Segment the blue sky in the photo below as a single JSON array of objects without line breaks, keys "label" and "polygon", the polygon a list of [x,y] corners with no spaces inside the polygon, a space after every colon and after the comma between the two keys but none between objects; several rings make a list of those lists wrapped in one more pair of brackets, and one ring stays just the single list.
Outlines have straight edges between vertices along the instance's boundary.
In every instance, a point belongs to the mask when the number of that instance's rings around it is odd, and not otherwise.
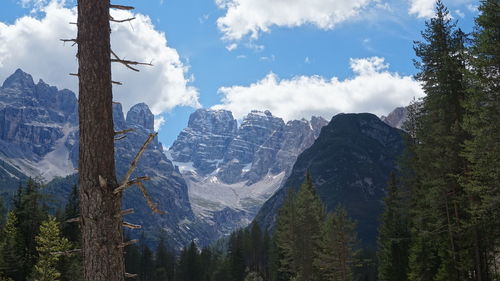
[{"label": "blue sky", "polygon": [[[118,69],[113,74],[127,85],[116,90],[116,98],[124,103],[125,108],[137,102],[144,101],[150,105],[158,120],[165,120],[159,130],[160,140],[168,147],[182,128],[186,127],[189,114],[197,107],[213,107],[230,109],[238,119],[251,109],[270,109],[274,114],[287,120],[318,115],[328,118],[339,112],[371,112],[378,115],[388,113],[392,108],[406,104],[415,96],[423,96],[417,82],[411,78],[416,71],[413,65],[413,40],[418,40],[425,21],[430,15],[433,0],[286,0],[122,0],[115,3],[136,6],[135,14],[143,15],[137,20],[115,28],[112,33],[120,52],[130,58],[154,61],[153,70],[143,70],[138,74]],[[58,42],[57,38],[69,37],[75,31],[69,25],[75,1],[60,2],[40,0],[2,0],[0,12],[0,81],[19,67],[55,86],[69,88],[76,91],[76,81],[65,74],[76,68],[75,49]],[[471,32],[478,2],[471,0],[443,0],[464,32]],[[116,17],[126,17],[130,14],[117,12]],[[57,47],[43,47],[50,44]]]}]

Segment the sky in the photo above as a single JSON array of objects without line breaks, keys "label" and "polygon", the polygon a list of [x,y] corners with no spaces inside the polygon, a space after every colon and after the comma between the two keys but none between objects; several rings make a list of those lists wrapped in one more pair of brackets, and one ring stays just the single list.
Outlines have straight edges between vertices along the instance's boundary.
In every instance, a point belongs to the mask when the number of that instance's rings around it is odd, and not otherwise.
[{"label": "sky", "polygon": [[[187,126],[189,115],[198,108],[228,109],[239,121],[251,110],[268,110],[285,121],[320,116],[328,119],[341,112],[370,112],[379,116],[424,95],[419,83],[412,78],[415,73],[413,42],[421,39],[420,33],[425,27],[425,21],[432,17],[435,0],[119,0],[113,0],[113,4],[130,5],[136,8],[132,11],[111,11],[113,19],[136,18],[129,22],[112,24],[112,50],[122,58],[152,63],[154,66],[142,66],[140,72],[134,72],[119,65],[113,65],[113,79],[124,83],[113,87],[115,100],[122,103],[125,111],[138,102],[147,102],[155,116],[155,127],[159,132],[159,139],[166,147],[170,146],[181,130]],[[18,68],[30,73],[36,81],[43,79],[46,83],[78,92],[76,78],[67,74],[77,72],[76,47],[58,40],[75,38],[77,27],[69,22],[76,22],[76,0],[0,0],[0,81],[4,80]],[[465,32],[471,32],[479,0],[443,0],[452,17]]]}]

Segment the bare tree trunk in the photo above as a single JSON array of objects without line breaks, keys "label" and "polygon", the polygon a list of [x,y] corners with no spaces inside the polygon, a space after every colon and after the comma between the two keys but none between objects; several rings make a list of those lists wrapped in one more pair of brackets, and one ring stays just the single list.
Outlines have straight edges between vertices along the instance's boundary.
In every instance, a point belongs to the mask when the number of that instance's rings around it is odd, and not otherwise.
[{"label": "bare tree trunk", "polygon": [[81,208],[82,250],[84,262],[84,281],[119,281],[124,280],[124,266],[122,244],[121,192],[115,195],[113,191],[117,186],[114,158],[114,133],[112,115],[112,94],[110,48],[109,0],[78,0],[78,34],[77,41],[78,45],[79,75],[79,116],[80,136],[79,159],[79,183]]}]

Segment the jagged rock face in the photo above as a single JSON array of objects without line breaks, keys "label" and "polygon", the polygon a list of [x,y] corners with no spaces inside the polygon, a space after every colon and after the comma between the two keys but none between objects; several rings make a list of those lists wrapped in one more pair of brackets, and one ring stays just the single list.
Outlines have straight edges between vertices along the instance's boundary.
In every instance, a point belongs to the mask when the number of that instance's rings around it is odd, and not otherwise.
[{"label": "jagged rock face", "polygon": [[49,180],[56,176],[65,176],[74,172],[74,166],[69,153],[74,147],[76,137],[74,133],[77,128],[76,96],[68,90],[59,90],[46,84],[41,79],[36,85],[30,75],[19,69],[13,74],[7,78],[0,89],[0,158],[14,167],[21,173],[37,177],[41,176]]},{"label": "jagged rock face", "polygon": [[188,127],[181,132],[169,151],[172,158],[175,162],[186,163],[191,163],[194,170],[184,170],[190,174],[195,173],[203,177],[216,175],[223,183],[230,184],[245,181],[249,185],[259,181],[269,173],[275,175],[290,169],[297,155],[313,143],[322,126],[326,125],[327,121],[320,117],[313,117],[311,122],[304,120],[294,120],[285,124],[282,119],[274,116],[269,112],[252,111],[243,119],[239,128],[230,111],[220,110],[199,109],[190,116]]},{"label": "jagged rock face", "polygon": [[282,181],[290,171],[298,155],[313,143],[320,130],[328,122],[322,118],[314,117],[310,122],[306,120],[296,120],[286,123],[280,118],[274,116],[269,112],[252,111],[243,119],[239,128],[230,111],[200,109],[192,114],[187,128],[182,131],[168,152],[184,176],[189,186],[189,194],[192,206],[197,216],[211,225],[221,235],[227,234],[236,228],[244,226],[251,221],[261,205],[268,198],[280,187]]},{"label": "jagged rock face", "polygon": [[[47,191],[64,203],[67,193],[71,190],[71,186],[77,182],[75,171],[78,161],[79,136],[77,114],[77,100],[74,94],[67,90],[59,90],[44,83],[34,84],[30,75],[18,70],[5,81],[0,91],[0,177],[0,194],[12,195],[19,181],[31,176],[35,177],[42,176],[48,183]],[[164,215],[152,214],[139,190],[132,186],[125,194],[123,204],[125,208],[134,208],[135,213],[127,216],[126,220],[143,226],[147,236],[153,237],[161,228],[167,232],[171,245],[181,247],[193,239],[205,246],[213,237],[207,226],[195,217],[189,202],[187,186],[181,174],[163,152],[161,145],[156,138],[144,152],[132,177],[147,176],[152,180],[145,182],[147,190],[160,209],[168,213]],[[115,130],[135,129],[127,134],[125,138],[116,141],[115,152],[117,179],[120,180],[128,169],[133,158],[148,136],[153,131],[154,117],[146,104],[137,104],[130,109],[125,119],[120,104],[113,104],[113,114]],[[129,233],[133,236],[139,233]]]},{"label": "jagged rock face", "polygon": [[217,167],[217,162],[223,159],[225,151],[237,132],[237,122],[233,117],[231,112],[224,110],[212,110],[200,109],[191,114],[189,120],[188,127],[182,131],[170,149],[171,156],[175,161],[182,162],[192,162],[194,166],[200,174],[208,174],[214,171]]},{"label": "jagged rock face", "polygon": [[276,221],[276,216],[289,189],[297,189],[303,181],[306,171],[310,172],[318,194],[328,211],[332,211],[341,203],[358,223],[358,230],[359,236],[367,247],[375,247],[379,216],[382,212],[384,191],[389,176],[396,168],[396,161],[404,149],[403,132],[387,125],[374,115],[366,114],[341,114],[334,116],[331,122],[321,130],[321,134],[312,145],[300,154],[289,176],[281,189],[277,192],[263,205],[255,219],[262,226],[268,229],[272,229]]},{"label": "jagged rock face", "polygon": [[137,127],[146,129],[152,132],[154,129],[154,117],[149,108],[145,103],[140,103],[131,107],[127,114],[126,119],[127,124],[131,127]]},{"label": "jagged rock face", "polygon": [[382,116],[380,119],[387,124],[392,127],[402,129],[402,127],[407,118],[407,116],[408,112],[406,107],[396,107],[392,112],[387,115],[389,116]]}]

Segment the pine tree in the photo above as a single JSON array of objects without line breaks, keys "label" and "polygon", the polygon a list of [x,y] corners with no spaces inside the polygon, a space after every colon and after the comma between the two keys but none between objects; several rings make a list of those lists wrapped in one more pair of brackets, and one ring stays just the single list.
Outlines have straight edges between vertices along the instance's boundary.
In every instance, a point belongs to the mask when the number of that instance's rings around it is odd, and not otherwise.
[{"label": "pine tree", "polygon": [[20,261],[22,257],[21,255],[23,246],[21,242],[21,236],[17,228],[18,220],[15,214],[11,210],[7,215],[6,223],[1,232],[0,243],[0,276],[4,276],[7,278],[11,278],[14,280],[24,280],[22,269],[19,265],[19,261]]},{"label": "pine tree", "polygon": [[164,235],[160,235],[160,239],[157,248],[155,258],[155,269],[154,271],[155,275],[154,280],[159,281],[173,281],[174,279],[175,256],[170,252],[166,244]]},{"label": "pine tree", "polygon": [[49,217],[48,221],[44,221],[40,227],[40,233],[36,237],[36,242],[37,244],[36,249],[38,253],[38,259],[36,264],[34,267],[30,280],[37,281],[58,281],[61,275],[56,267],[62,252],[67,250],[70,248],[70,244],[68,240],[60,236],[59,224],[54,217]]},{"label": "pine tree", "polygon": [[347,281],[352,280],[352,276],[353,268],[357,265],[356,252],[357,237],[355,230],[355,224],[348,216],[346,211],[343,207],[338,206],[334,213],[328,215],[322,229],[322,238],[319,251],[314,260],[315,265],[318,269],[321,280],[330,281]]},{"label": "pine tree", "polygon": [[279,278],[286,280],[293,278],[297,278],[297,280],[311,280],[317,277],[317,273],[314,267],[314,260],[319,250],[321,237],[321,226],[324,220],[324,209],[320,200],[315,191],[310,174],[307,173],[304,181],[296,195],[292,193],[289,194],[282,208],[279,213],[276,232],[276,236],[277,254],[279,258]]},{"label": "pine tree", "polygon": [[[151,250],[146,244],[142,244],[141,247],[140,272],[139,270],[140,281],[153,281],[154,271],[155,267],[154,266],[153,254]],[[140,240],[144,241],[144,238]]]},{"label": "pine tree", "polygon": [[464,128],[473,137],[466,141],[464,155],[468,162],[469,169],[461,182],[469,200],[470,206],[468,211],[470,218],[468,230],[469,235],[473,237],[471,245],[474,258],[471,265],[473,280],[491,280],[500,273],[495,265],[495,260],[499,253],[500,245],[499,231],[500,227],[498,220],[492,219],[500,213],[500,189],[498,185],[500,181],[500,147],[499,143],[500,135],[499,125],[500,123],[499,104],[500,86],[500,20],[500,5],[498,0],[482,0],[479,8],[480,14],[476,19],[475,29],[473,33],[473,44],[470,50],[470,57],[471,65],[470,78],[471,84],[466,105],[467,113],[464,122]]},{"label": "pine tree", "polygon": [[199,258],[198,249],[193,240],[189,246],[184,248],[181,253],[180,256],[177,268],[176,277],[176,281],[197,281],[201,280],[201,270],[199,264]]},{"label": "pine tree", "polygon": [[463,280],[467,275],[465,267],[468,257],[463,247],[466,242],[462,234],[462,229],[467,201],[465,200],[464,193],[459,183],[459,178],[466,168],[466,164],[460,150],[468,136],[461,126],[465,111],[463,107],[467,84],[464,78],[465,68],[464,58],[466,37],[450,18],[448,11],[441,1],[437,1],[435,17],[426,22],[426,29],[422,32],[423,42],[415,42],[415,51],[420,60],[415,63],[420,72],[415,76],[421,81],[426,94],[417,123],[414,168],[418,184],[412,192],[415,197],[413,227],[414,238],[412,242],[410,257],[410,280]]},{"label": "pine tree", "polygon": [[378,247],[378,281],[403,281],[408,280],[408,253],[410,238],[409,228],[405,212],[403,209],[402,200],[395,175],[391,174],[388,186],[388,192],[385,201],[385,208],[381,219],[381,223],[379,228]]},{"label": "pine tree", "polygon": [[297,197],[298,229],[296,245],[298,254],[296,257],[298,261],[298,274],[299,280],[312,280],[313,278],[317,278],[313,263],[320,246],[321,236],[321,228],[325,217],[323,205],[316,193],[315,189],[313,185],[311,176],[308,171],[304,182],[298,192]]},{"label": "pine tree", "polygon": [[21,258],[18,262],[18,266],[20,269],[21,279],[26,279],[31,272],[36,260],[36,241],[35,237],[38,235],[41,223],[47,219],[47,207],[44,201],[46,198],[40,193],[41,184],[30,178],[25,185],[27,186],[19,185],[17,194],[14,200],[14,205],[13,212],[17,219],[17,223],[16,227],[18,230],[20,241],[19,254]]}]

